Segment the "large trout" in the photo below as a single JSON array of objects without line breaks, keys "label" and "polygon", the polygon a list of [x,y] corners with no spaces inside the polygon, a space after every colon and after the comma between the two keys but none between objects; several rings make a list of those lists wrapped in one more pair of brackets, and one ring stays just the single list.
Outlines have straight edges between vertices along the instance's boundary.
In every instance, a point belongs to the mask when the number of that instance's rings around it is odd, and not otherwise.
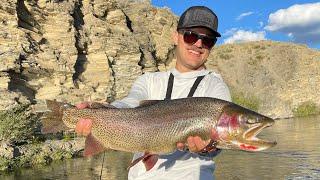
[{"label": "large trout", "polygon": [[[68,128],[75,128],[78,121],[83,118],[92,120],[92,128],[91,133],[86,140],[85,155],[90,155],[95,154],[94,148],[101,149],[101,148],[118,150],[129,152],[146,152],[154,154],[167,153],[174,151],[177,146],[177,142],[186,143],[187,137],[198,135],[204,140],[209,140],[213,137],[210,134],[212,127],[216,130],[218,136],[210,140],[215,142],[216,147],[222,149],[232,149],[250,151],[260,151],[274,146],[276,142],[262,140],[256,137],[261,130],[273,124],[274,120],[233,103],[218,99],[203,97],[194,97],[174,100],[144,101],[140,107],[123,109],[111,108],[79,109],[69,104],[47,100],[47,106],[49,110],[43,115],[43,133],[51,133]],[[87,147],[92,150],[86,152]]]}]

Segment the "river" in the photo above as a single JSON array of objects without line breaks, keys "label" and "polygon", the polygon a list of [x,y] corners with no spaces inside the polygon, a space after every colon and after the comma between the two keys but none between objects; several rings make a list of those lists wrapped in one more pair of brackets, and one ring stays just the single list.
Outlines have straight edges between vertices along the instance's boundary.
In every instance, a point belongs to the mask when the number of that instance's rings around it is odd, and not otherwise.
[{"label": "river", "polygon": [[[257,180],[255,179],[264,180],[277,180],[286,179],[290,180],[301,179],[320,179],[320,116],[314,116],[312,117],[276,120],[275,126],[266,129],[258,136],[262,138],[271,140],[275,139],[278,143],[275,147],[265,151],[254,153],[244,152],[240,151],[224,150],[220,155],[215,158],[216,165],[215,176],[217,180]],[[56,162],[52,163],[48,166],[17,170],[7,175],[0,175],[0,180],[8,180],[33,179],[31,180],[44,179],[49,180],[57,179],[80,180],[99,179],[102,164],[103,154],[90,158],[80,158]],[[112,151],[105,152],[105,160],[103,166],[102,179],[111,180],[125,180],[127,173],[126,167],[132,156],[128,153]]]}]

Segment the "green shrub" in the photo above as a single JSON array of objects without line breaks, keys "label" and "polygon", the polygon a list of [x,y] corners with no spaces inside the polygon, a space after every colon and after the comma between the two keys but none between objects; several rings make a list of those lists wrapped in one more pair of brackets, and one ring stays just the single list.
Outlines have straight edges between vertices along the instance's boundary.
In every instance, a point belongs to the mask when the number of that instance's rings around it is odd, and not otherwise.
[{"label": "green shrub", "polygon": [[306,102],[305,102],[301,104],[297,107],[293,109],[293,113],[295,117],[300,117],[312,115],[320,114],[320,109],[314,102],[308,101]]},{"label": "green shrub", "polygon": [[9,170],[10,166],[11,166],[11,162],[10,159],[8,159],[4,157],[1,157],[0,155],[0,173],[1,171],[5,171]]},{"label": "green shrub", "polygon": [[19,156],[13,159],[14,163],[14,165],[13,170],[14,168],[27,167],[31,167],[37,165],[43,164],[47,164],[52,161],[50,161],[48,152],[44,151],[41,146],[41,144],[33,144],[29,143],[31,144],[27,144],[23,147],[25,152]]},{"label": "green shrub", "polygon": [[35,115],[30,112],[30,108],[29,105],[20,105],[13,109],[6,111],[0,111],[0,141],[4,141],[8,142],[12,144],[25,142],[28,140],[33,138],[39,126],[38,119]]},{"label": "green shrub", "polygon": [[259,99],[253,96],[244,95],[244,93],[239,93],[231,92],[232,100],[235,103],[242,106],[254,111],[258,111],[260,102]]},{"label": "green shrub", "polygon": [[61,150],[58,150],[52,153],[50,156],[53,160],[58,160],[67,159],[71,159],[73,157],[73,153],[65,150],[59,149]]}]

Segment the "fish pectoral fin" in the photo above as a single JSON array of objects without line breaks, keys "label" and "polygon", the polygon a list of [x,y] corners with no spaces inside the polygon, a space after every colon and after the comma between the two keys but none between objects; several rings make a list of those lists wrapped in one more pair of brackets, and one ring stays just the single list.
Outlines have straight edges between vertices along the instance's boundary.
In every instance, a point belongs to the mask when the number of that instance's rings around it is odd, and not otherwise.
[{"label": "fish pectoral fin", "polygon": [[141,161],[144,163],[146,170],[147,171],[148,171],[153,168],[156,163],[157,163],[159,155],[155,154],[145,153],[144,155],[138,158],[133,161],[132,162],[128,168],[129,169]]},{"label": "fish pectoral fin", "polygon": [[101,153],[102,152],[106,150],[106,148],[90,133],[86,138],[85,143],[85,147],[83,155],[86,156],[90,156]]}]

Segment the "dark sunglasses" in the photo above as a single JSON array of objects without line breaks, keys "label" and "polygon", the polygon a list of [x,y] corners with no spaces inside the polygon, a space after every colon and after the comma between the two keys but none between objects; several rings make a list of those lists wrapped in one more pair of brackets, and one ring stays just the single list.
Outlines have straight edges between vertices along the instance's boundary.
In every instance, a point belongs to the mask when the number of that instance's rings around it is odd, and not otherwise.
[{"label": "dark sunglasses", "polygon": [[196,32],[189,30],[180,30],[179,32],[183,33],[184,42],[188,44],[193,44],[197,42],[200,38],[202,41],[202,45],[203,43],[204,48],[209,49],[210,49],[214,46],[217,41],[217,38],[213,36],[203,35],[200,34]]}]

